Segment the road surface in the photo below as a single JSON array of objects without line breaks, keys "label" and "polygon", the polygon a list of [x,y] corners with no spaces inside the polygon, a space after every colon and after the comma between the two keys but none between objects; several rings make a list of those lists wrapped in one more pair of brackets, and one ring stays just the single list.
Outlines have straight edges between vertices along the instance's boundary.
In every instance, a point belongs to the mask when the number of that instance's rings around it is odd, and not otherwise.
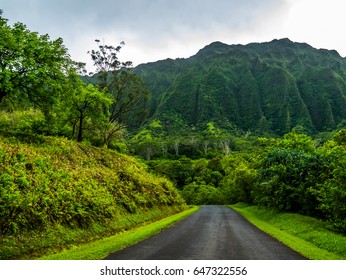
[{"label": "road surface", "polygon": [[293,260],[305,259],[301,255],[281,243],[272,237],[255,227],[235,211],[225,206],[202,206],[200,210],[178,223],[174,226],[163,231],[156,235],[134,245],[109,255],[105,260]]}]

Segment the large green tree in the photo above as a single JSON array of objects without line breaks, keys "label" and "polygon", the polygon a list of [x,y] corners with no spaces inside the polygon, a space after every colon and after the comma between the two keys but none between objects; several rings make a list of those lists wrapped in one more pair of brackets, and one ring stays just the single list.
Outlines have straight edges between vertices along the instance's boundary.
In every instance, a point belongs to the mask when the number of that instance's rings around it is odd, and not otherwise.
[{"label": "large green tree", "polygon": [[108,108],[112,101],[112,100],[108,95],[103,92],[99,91],[96,87],[90,84],[86,85],[81,83],[72,93],[70,104],[71,120],[73,123],[73,136],[76,127],[78,128],[77,141],[80,142],[83,140],[83,134],[85,121],[88,119],[99,127],[102,127],[107,120],[108,115],[106,110],[103,109]]},{"label": "large green tree", "polygon": [[36,32],[32,32],[23,23],[16,23],[12,26],[8,25],[8,20],[2,17],[2,12],[0,12],[0,103],[3,99],[16,100],[22,99],[38,107],[47,115],[50,109],[64,89],[67,77],[76,73],[77,64],[71,60],[67,50],[61,38],[52,41],[48,35],[41,35]]}]

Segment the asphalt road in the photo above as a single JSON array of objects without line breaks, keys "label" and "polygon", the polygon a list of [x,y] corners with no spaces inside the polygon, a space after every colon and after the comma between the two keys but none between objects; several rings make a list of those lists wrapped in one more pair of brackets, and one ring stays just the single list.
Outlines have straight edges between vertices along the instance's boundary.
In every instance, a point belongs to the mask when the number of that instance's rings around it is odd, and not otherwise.
[{"label": "asphalt road", "polygon": [[156,235],[134,245],[111,254],[105,259],[110,260],[294,260],[305,259],[301,255],[281,243],[272,237],[255,227],[235,211],[225,206],[203,206],[200,210],[172,227],[165,230]]}]

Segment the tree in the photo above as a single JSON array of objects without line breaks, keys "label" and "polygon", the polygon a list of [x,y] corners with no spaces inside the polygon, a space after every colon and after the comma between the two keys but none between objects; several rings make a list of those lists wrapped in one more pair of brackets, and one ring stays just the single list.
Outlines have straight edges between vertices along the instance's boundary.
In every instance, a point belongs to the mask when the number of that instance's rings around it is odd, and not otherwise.
[{"label": "tree", "polygon": [[207,155],[208,151],[209,144],[210,144],[208,139],[204,139],[202,143],[204,155]]},{"label": "tree", "polygon": [[220,190],[212,186],[208,185],[203,185],[205,184],[200,185],[196,183],[193,183],[186,185],[181,192],[181,193],[187,204],[192,205],[209,205],[224,204],[224,200],[222,195],[220,192]]},{"label": "tree", "polygon": [[222,167],[226,175],[222,178],[222,190],[225,197],[228,203],[235,203],[240,201],[250,203],[252,203],[251,193],[255,184],[256,178],[256,172],[251,166],[250,162],[247,161],[243,156],[235,154],[229,154],[224,157],[221,161]]},{"label": "tree", "polygon": [[179,140],[178,138],[174,140],[173,143],[174,150],[176,155],[179,155],[179,150],[180,142],[180,138]]},{"label": "tree", "polygon": [[346,129],[342,129],[336,133],[334,137],[335,142],[339,145],[341,146],[345,146],[346,144]]},{"label": "tree", "polygon": [[337,231],[341,233],[346,233],[346,187],[345,183],[346,179],[346,163],[345,150],[343,147],[343,159],[337,162],[338,166],[333,170],[333,176],[330,180],[326,180],[320,192],[320,208],[326,216],[331,223],[333,228]]},{"label": "tree", "polygon": [[76,125],[78,125],[77,141],[80,142],[83,140],[83,136],[84,122],[86,118],[90,118],[92,121],[100,123],[107,121],[108,114],[107,114],[105,109],[107,109],[113,100],[107,95],[103,92],[99,91],[95,86],[91,85],[87,85],[81,84],[74,92],[72,98],[71,107],[72,119],[74,120],[73,131],[73,135],[75,130]]},{"label": "tree", "polygon": [[6,98],[11,99],[16,99],[23,98],[41,109],[44,114],[48,115],[51,107],[55,104],[57,98],[62,91],[67,77],[76,73],[76,70],[80,65],[71,60],[62,39],[51,40],[48,35],[40,35],[27,29],[25,25],[21,23],[15,23],[12,27],[7,24],[7,20],[2,17],[0,12],[0,102]]},{"label": "tree", "polygon": [[221,139],[220,142],[220,147],[222,151],[224,154],[225,155],[227,156],[230,152],[231,151],[230,148],[230,139]]},{"label": "tree", "polygon": [[304,134],[299,134],[294,130],[291,131],[291,132],[284,135],[283,138],[279,139],[277,145],[278,147],[290,150],[294,150],[306,152],[311,152],[315,150],[315,144],[311,137],[308,136]]},{"label": "tree", "polygon": [[109,122],[113,124],[115,132],[122,129],[131,122],[138,120],[133,116],[142,117],[145,112],[145,104],[146,104],[149,92],[145,88],[144,81],[131,72],[132,61],[120,62],[117,56],[125,42],[123,42],[117,47],[101,44],[99,40],[95,40],[99,49],[89,52],[96,68],[99,89],[108,91],[112,98],[112,103],[109,110]]},{"label": "tree", "polygon": [[316,151],[307,152],[297,149],[280,148],[274,147],[265,156],[258,171],[258,182],[252,194],[256,203],[282,211],[289,211],[312,216],[323,218],[324,214],[320,209],[320,204],[321,186],[332,177],[333,167],[330,161],[326,154]]}]

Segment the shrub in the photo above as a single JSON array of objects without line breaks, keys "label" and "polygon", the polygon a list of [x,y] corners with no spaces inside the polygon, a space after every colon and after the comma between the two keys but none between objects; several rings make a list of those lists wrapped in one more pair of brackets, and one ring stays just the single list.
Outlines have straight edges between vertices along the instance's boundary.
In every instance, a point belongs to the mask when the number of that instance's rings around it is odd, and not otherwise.
[{"label": "shrub", "polygon": [[220,190],[214,187],[207,185],[201,185],[196,183],[192,183],[190,184],[185,186],[182,191],[181,193],[187,204],[192,205],[212,205],[223,204],[224,202]]}]

